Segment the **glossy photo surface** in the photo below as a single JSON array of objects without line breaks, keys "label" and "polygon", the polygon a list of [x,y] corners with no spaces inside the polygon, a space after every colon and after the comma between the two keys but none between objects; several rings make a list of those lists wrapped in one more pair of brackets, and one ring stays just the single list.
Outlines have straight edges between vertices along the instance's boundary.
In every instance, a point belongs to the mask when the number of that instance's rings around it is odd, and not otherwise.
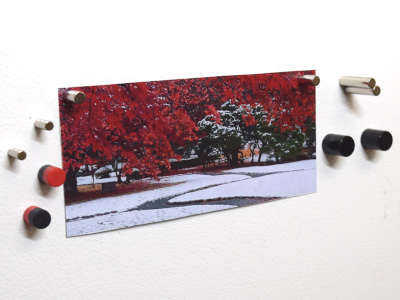
[{"label": "glossy photo surface", "polygon": [[[286,198],[316,192],[315,107],[315,87],[302,84],[298,78],[303,75],[313,75],[315,71],[297,71],[293,72],[172,80],[80,87],[60,88],[59,95],[63,163],[66,179],[64,186],[68,237],[124,228]],[[64,100],[65,93],[70,90],[83,92],[86,99],[81,105]]]}]

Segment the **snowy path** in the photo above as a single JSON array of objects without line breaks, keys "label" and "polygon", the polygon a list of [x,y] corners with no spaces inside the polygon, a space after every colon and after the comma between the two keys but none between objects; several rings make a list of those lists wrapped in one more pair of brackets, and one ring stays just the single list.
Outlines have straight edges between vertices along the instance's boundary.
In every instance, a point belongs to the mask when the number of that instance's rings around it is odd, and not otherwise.
[{"label": "snowy path", "polygon": [[276,198],[283,198],[296,196],[316,192],[316,171],[312,169],[310,170],[295,171],[273,174],[249,179],[238,182],[230,183],[197,191],[184,194],[171,199],[168,202],[172,204],[186,203],[191,202],[218,199],[225,199],[245,197]]},{"label": "snowy path", "polygon": [[129,227],[145,224],[169,220],[183,217],[215,211],[227,209],[236,207],[229,205],[195,205],[193,206],[175,207],[169,208],[146,210],[135,210],[128,212],[120,212],[94,218],[80,220],[75,222],[71,222],[67,223],[67,236],[69,237],[93,233]]},{"label": "snowy path", "polygon": [[303,170],[316,169],[316,160],[312,159],[313,160],[307,160],[289,163],[271,165],[261,166],[254,166],[238,168],[227,170],[223,172],[228,173],[234,173],[241,174],[246,173],[252,174],[261,173],[266,174],[270,173],[285,172],[290,171]]},{"label": "snowy path", "polygon": [[66,220],[73,219],[90,215],[100,214],[112,211],[117,211],[119,212],[137,207],[148,201],[153,201],[157,199],[181,194],[198,189],[208,187],[214,185],[233,182],[250,178],[250,176],[238,174],[227,174],[215,176],[199,174],[186,174],[184,175],[179,175],[164,177],[161,178],[160,183],[177,183],[182,182],[181,184],[149,191],[142,192],[112,197],[108,197],[77,204],[74,204],[66,206]]},{"label": "snowy path", "polygon": [[[73,236],[111,230],[173,219],[246,205],[265,201],[275,198],[283,198],[316,192],[316,179],[315,160],[304,161],[277,165],[245,167],[228,170],[221,173],[195,174],[186,174],[161,177],[158,183],[177,184],[172,186],[141,192],[118,196],[104,198],[66,206],[67,236]],[[213,202],[194,204],[195,201],[213,200]],[[147,182],[153,183],[158,182],[153,179],[141,179]]]}]

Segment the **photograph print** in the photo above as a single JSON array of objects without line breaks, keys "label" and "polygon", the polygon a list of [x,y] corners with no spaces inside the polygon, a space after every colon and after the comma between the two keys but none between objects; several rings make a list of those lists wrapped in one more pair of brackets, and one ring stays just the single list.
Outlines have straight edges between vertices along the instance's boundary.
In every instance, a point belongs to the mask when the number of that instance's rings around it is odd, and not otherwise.
[{"label": "photograph print", "polygon": [[[314,70],[293,72],[186,79],[80,87],[60,88],[59,95],[63,165],[67,177],[64,187],[67,236],[70,237],[118,229],[266,202],[316,192],[315,103],[315,86],[299,84],[299,76],[316,74]],[[65,93],[70,90],[83,92],[85,99],[84,103],[78,104],[63,100]]]}]

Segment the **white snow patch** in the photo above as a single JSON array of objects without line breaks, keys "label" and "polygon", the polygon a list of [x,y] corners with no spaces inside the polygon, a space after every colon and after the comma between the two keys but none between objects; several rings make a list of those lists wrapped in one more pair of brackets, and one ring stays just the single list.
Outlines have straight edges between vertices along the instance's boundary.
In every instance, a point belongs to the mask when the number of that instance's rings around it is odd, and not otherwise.
[{"label": "white snow patch", "polygon": [[284,198],[289,197],[316,192],[316,170],[305,170],[301,171],[298,171],[272,174],[259,177],[213,187],[198,191],[192,192],[173,198],[168,201],[170,203],[183,203],[195,201],[211,200],[221,198],[231,198],[250,197],[271,198],[280,197]]},{"label": "white snow patch", "polygon": [[[78,186],[83,185],[88,185],[93,184],[93,177],[91,176],[80,176],[82,177],[77,177],[77,184]],[[117,182],[117,177],[112,177],[108,178],[98,179],[95,177],[94,178],[94,184],[104,183],[111,182]],[[126,177],[121,177],[121,180],[124,182],[126,179]]]},{"label": "white snow patch", "polygon": [[67,236],[69,237],[118,229],[145,224],[152,223],[174,219],[215,211],[223,210],[236,207],[237,206],[225,205],[191,205],[193,206],[176,207],[159,209],[143,210],[139,210],[127,212],[120,212],[91,218],[68,222],[67,225]]}]

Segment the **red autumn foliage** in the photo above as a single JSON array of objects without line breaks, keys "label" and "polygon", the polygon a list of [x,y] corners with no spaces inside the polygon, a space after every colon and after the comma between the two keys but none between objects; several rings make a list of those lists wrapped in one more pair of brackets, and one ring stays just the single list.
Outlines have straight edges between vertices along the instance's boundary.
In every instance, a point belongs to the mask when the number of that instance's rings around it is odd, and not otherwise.
[{"label": "red autumn foliage", "polygon": [[[68,89],[83,91],[87,99],[82,105],[75,105],[64,101],[63,94],[67,89],[59,89],[60,113],[63,154],[63,167],[67,174],[66,189],[76,184],[76,173],[83,164],[106,164],[117,157],[124,163],[123,172],[128,175],[136,168],[141,175],[155,177],[160,174],[162,168],[170,168],[170,159],[174,158],[180,160],[180,156],[175,153],[175,148],[190,143],[196,142],[199,138],[196,125],[205,115],[213,115],[219,123],[218,109],[226,100],[235,99],[241,104],[253,106],[261,104],[269,115],[274,125],[285,130],[298,126],[303,126],[307,118],[315,118],[315,87],[299,87],[298,76],[305,74],[314,74],[313,70],[307,72],[296,72],[216,77],[121,84],[84,87],[72,87]],[[244,121],[250,125],[254,125],[254,117],[245,114]],[[76,192],[75,187],[69,192]]]}]

